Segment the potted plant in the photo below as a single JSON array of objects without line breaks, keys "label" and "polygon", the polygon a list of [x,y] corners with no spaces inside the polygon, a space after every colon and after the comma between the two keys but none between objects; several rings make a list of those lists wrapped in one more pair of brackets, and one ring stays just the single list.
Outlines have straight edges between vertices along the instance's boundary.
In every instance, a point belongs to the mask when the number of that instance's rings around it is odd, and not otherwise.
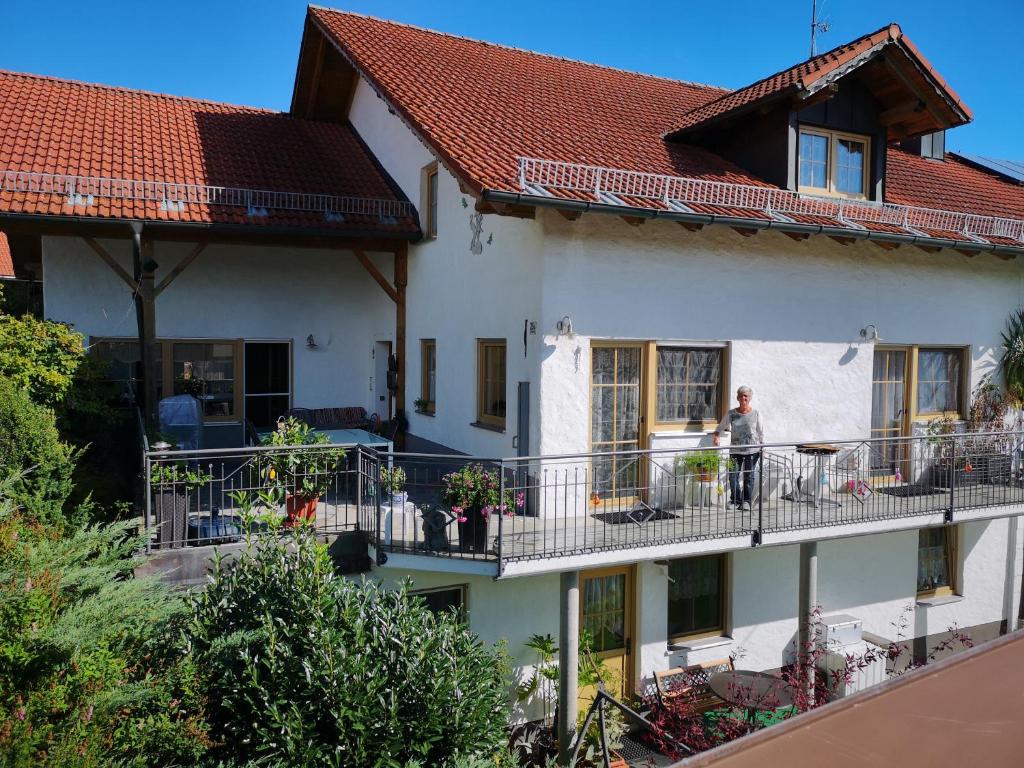
[{"label": "potted plant", "polygon": [[414,408],[417,413],[429,415],[433,413],[430,407],[430,401],[423,398],[418,398],[413,401]]},{"label": "potted plant", "polygon": [[954,482],[958,487],[977,484],[979,476],[961,438],[956,437],[958,421],[951,417],[940,417],[929,422],[926,431],[927,441],[932,448],[935,461],[932,466],[932,486],[947,488],[952,487]]},{"label": "potted plant", "polygon": [[301,521],[311,521],[315,519],[318,502],[327,492],[346,455],[345,449],[320,447],[329,442],[328,435],[316,431],[307,424],[293,417],[280,418],[276,429],[263,437],[261,441],[263,445],[282,449],[268,453],[263,471],[269,489],[275,493],[279,504],[283,497],[286,508],[286,525],[291,526]]},{"label": "potted plant", "polygon": [[380,468],[380,483],[386,499],[393,505],[400,505],[405,503],[408,498],[408,494],[402,490],[407,480],[407,476],[405,470],[400,467],[389,467],[385,466]]},{"label": "potted plant", "polygon": [[492,514],[514,515],[514,509],[523,507],[524,499],[522,492],[514,499],[510,489],[501,494],[499,472],[496,468],[485,469],[481,464],[472,464],[443,476],[442,502],[447,505],[458,522],[460,549],[465,552],[481,553],[486,551],[488,522]]},{"label": "potted plant", "polygon": [[[674,464],[677,481],[677,493],[686,498],[689,490],[689,503],[693,506],[712,506],[712,484],[717,484],[719,472],[724,461],[728,467],[728,461],[718,449],[704,449],[681,454],[675,457]],[[680,490],[680,480],[682,480],[682,486]]]},{"label": "potted plant", "polygon": [[150,484],[153,491],[153,513],[157,529],[157,545],[166,547],[183,546],[186,541],[189,506],[189,501],[194,491],[207,485],[212,479],[212,475],[191,467],[184,461],[169,461],[157,459],[150,467]]},{"label": "potted plant", "polygon": [[403,490],[407,479],[406,471],[400,467],[382,466],[380,470],[380,486],[382,491],[381,532],[385,544],[392,544],[394,527],[398,527],[398,535],[401,540],[415,540],[417,523],[415,516],[415,506],[407,512],[408,493]]},{"label": "potted plant", "polygon": [[1011,451],[1011,440],[1003,432],[1006,428],[1006,418],[1009,408],[1006,396],[987,374],[978,384],[974,391],[968,421],[968,432],[982,434],[971,439],[968,453],[981,482],[995,483],[1008,482],[1010,478],[1012,462]]}]

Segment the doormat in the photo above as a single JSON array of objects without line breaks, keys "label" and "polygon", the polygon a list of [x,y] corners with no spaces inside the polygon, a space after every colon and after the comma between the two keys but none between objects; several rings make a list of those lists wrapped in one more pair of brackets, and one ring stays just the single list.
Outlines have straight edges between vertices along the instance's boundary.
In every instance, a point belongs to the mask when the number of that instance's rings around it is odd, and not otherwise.
[{"label": "doormat", "polygon": [[650,521],[674,519],[678,516],[660,509],[655,510],[640,508],[631,510],[624,510],[612,512],[597,513],[593,514],[594,519],[611,524],[629,523],[640,524]]},{"label": "doormat", "polygon": [[874,489],[877,492],[899,497],[913,497],[929,495],[935,495],[943,491],[933,486],[928,486],[917,484],[907,484],[909,485],[883,487]]}]

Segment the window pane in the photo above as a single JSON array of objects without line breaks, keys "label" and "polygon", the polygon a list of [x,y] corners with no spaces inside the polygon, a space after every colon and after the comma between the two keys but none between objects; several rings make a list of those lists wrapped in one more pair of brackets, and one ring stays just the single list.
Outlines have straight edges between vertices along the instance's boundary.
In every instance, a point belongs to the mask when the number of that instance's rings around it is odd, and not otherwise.
[{"label": "window pane", "polygon": [[722,554],[704,557],[690,558],[670,561],[668,569],[668,633],[670,637],[722,629],[722,582],[724,560]]},{"label": "window pane", "polygon": [[417,592],[417,591],[410,592],[410,596],[415,596],[423,599],[428,609],[435,613],[448,613],[454,610],[460,617],[464,619],[464,591],[462,587]]},{"label": "window pane", "polygon": [[657,422],[684,422],[714,420],[718,416],[722,349],[659,347],[657,351]]},{"label": "window pane", "polygon": [[287,342],[246,342],[245,347],[245,391],[246,395],[288,393],[290,389],[289,346]]},{"label": "window pane", "polygon": [[827,137],[809,133],[801,132],[800,137],[799,180],[799,186],[823,188],[827,188],[828,142]]},{"label": "window pane", "polygon": [[[139,343],[133,340],[111,340],[94,342],[90,348],[90,353],[95,357],[108,363],[104,380],[111,383],[113,390],[114,405],[135,406],[141,401],[143,390],[143,371]],[[161,344],[157,342],[155,351],[156,361],[157,398],[162,398]]]},{"label": "window pane", "polygon": [[438,173],[435,171],[428,176],[428,228],[429,234],[437,234],[437,201],[438,179]]},{"label": "window pane", "polygon": [[172,356],[172,367],[175,394],[192,394],[202,402],[204,416],[234,416],[235,373],[234,368],[234,345],[230,343],[203,342],[191,343],[173,343]]},{"label": "window pane", "polygon": [[864,194],[864,180],[865,142],[846,139],[837,139],[836,175],[836,190],[848,194]]},{"label": "window pane", "polygon": [[951,586],[951,564],[950,559],[951,550],[947,528],[932,528],[919,530],[918,569],[917,588],[918,592],[928,591]]},{"label": "window pane", "polygon": [[504,344],[489,343],[482,345],[481,352],[483,356],[483,392],[482,409],[483,415],[489,416],[499,419],[504,419],[506,414],[505,348]]},{"label": "window pane", "polygon": [[918,383],[917,387],[918,409],[919,413],[956,412],[960,411],[960,402],[962,351],[955,349],[921,349],[918,354]]}]

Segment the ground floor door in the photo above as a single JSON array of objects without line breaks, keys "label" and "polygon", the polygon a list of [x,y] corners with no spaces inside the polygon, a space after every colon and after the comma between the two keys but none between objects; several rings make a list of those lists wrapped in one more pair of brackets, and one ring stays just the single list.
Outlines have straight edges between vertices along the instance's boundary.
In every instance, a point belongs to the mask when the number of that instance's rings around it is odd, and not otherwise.
[{"label": "ground floor door", "polygon": [[872,477],[890,478],[899,474],[907,456],[905,441],[898,439],[908,435],[909,423],[909,404],[908,379],[910,359],[907,348],[875,348],[873,364],[871,438],[884,438],[873,444],[870,452]]},{"label": "ground floor door", "polygon": [[391,352],[391,341],[377,341],[375,345],[373,354],[374,372],[371,389],[371,393],[373,401],[369,411],[378,415],[382,422],[390,420],[391,416],[391,394],[388,388],[388,363]]},{"label": "ground floor door", "polygon": [[[580,580],[580,621],[581,637],[587,637],[593,659],[599,666],[606,691],[617,698],[627,698],[634,690],[632,653],[634,616],[634,569],[630,566],[582,572]],[[585,685],[581,679],[578,700],[580,711],[585,711],[593,701],[597,688],[595,684]],[[581,668],[589,667],[583,658],[584,650],[581,643]]]},{"label": "ground floor door", "polygon": [[[596,504],[627,504],[640,496],[641,480],[639,457],[610,455],[622,451],[634,451],[641,448],[643,344],[603,344],[597,343],[592,346],[591,421],[591,449],[593,453],[591,493]],[[600,454],[610,454],[606,459]]]}]

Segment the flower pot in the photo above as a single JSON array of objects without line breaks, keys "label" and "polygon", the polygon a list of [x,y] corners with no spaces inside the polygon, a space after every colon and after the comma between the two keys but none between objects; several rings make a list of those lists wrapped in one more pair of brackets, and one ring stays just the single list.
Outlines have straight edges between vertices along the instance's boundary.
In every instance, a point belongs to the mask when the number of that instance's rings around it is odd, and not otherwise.
[{"label": "flower pot", "polygon": [[1012,474],[1012,460],[1011,456],[999,453],[994,453],[984,457],[984,481],[990,484],[1009,484]]},{"label": "flower pot", "polygon": [[982,474],[981,467],[970,464],[965,465],[961,462],[957,462],[955,470],[950,461],[946,460],[932,466],[932,486],[949,489],[955,481],[956,487],[963,487],[976,485],[980,482]]},{"label": "flower pot", "polygon": [[488,525],[488,519],[483,517],[480,510],[465,510],[463,514],[467,521],[458,523],[460,550],[464,552],[485,553],[487,549]]},{"label": "flower pot", "polygon": [[316,517],[316,513],[319,497],[315,497],[307,498],[303,496],[293,495],[289,495],[286,500],[286,516],[285,527],[292,527],[300,521],[314,521]]},{"label": "flower pot", "polygon": [[188,493],[182,489],[161,491],[154,494],[153,516],[156,527],[156,546],[162,548],[180,547],[185,546],[186,542],[188,511]]}]

